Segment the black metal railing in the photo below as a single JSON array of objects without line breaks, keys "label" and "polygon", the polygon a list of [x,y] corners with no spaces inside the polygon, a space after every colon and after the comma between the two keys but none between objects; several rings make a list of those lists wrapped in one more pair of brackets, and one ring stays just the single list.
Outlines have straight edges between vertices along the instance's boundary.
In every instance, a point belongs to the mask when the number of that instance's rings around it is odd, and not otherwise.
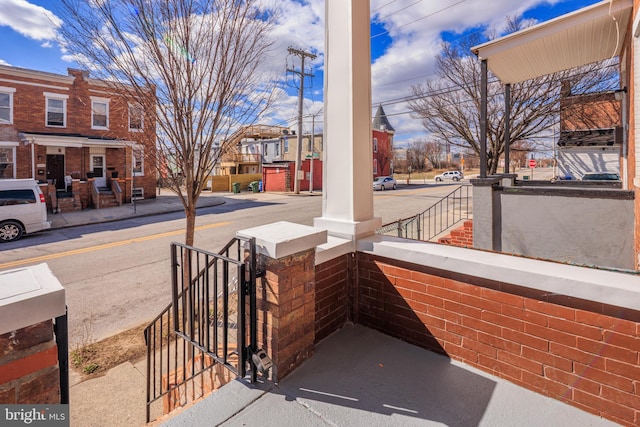
[{"label": "black metal railing", "polygon": [[250,368],[251,382],[256,380],[256,370],[251,363],[251,353],[256,350],[256,302],[255,298],[256,258],[254,239],[233,238],[219,253],[213,253],[176,243],[171,243],[172,275],[172,301],[147,327],[144,332],[147,345],[147,399],[146,418],[150,421],[153,404],[162,398],[162,412],[154,410],[154,418],[205,395],[220,385],[221,378],[244,377]]},{"label": "black metal railing", "polygon": [[464,185],[457,188],[424,211],[413,216],[386,224],[376,230],[376,234],[394,236],[410,239],[418,240],[429,241],[455,225],[461,221],[470,217],[472,211],[470,191],[470,186]]},{"label": "black metal railing", "polygon": [[65,306],[65,314],[55,318],[54,328],[55,339],[57,346],[59,370],[60,386],[60,404],[69,404],[69,394],[70,384],[69,375],[68,328],[68,308]]}]

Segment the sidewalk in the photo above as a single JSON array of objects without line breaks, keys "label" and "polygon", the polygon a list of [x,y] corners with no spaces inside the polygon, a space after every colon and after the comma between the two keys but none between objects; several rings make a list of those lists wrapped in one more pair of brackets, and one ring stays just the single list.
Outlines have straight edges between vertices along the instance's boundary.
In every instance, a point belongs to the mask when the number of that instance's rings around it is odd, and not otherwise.
[{"label": "sidewalk", "polygon": [[[100,223],[153,215],[183,211],[183,206],[178,196],[166,189],[162,189],[161,193],[154,199],[149,199],[137,201],[133,203],[124,204],[118,207],[99,209],[85,209],[80,211],[68,212],[57,214],[49,214],[48,218],[52,223],[52,229],[56,229],[83,225],[95,223]],[[203,190],[197,204],[197,208],[216,206],[225,203],[224,197],[233,195],[229,193],[214,193]],[[254,193],[240,193],[237,197]]]}]

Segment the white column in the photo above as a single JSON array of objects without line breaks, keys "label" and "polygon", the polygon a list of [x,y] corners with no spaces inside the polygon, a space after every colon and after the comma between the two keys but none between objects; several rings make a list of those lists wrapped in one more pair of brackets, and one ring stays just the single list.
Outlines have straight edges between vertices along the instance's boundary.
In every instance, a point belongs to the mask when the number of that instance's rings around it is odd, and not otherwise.
[{"label": "white column", "polygon": [[328,230],[329,235],[351,239],[372,234],[381,224],[380,218],[373,218],[373,196],[372,183],[373,179],[371,92],[370,15],[369,0],[325,1],[325,37],[324,126],[325,140],[323,156],[323,202],[322,217],[314,219],[314,226]]}]

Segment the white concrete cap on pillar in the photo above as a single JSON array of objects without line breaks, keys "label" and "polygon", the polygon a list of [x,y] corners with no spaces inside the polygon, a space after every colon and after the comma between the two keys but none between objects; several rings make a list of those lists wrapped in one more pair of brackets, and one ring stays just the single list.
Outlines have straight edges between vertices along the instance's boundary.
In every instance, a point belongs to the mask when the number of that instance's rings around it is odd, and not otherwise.
[{"label": "white concrete cap on pillar", "polygon": [[327,231],[308,226],[298,224],[284,221],[274,223],[248,229],[237,231],[235,236],[246,238],[255,238],[258,252],[271,258],[276,259],[314,248],[327,242]]},{"label": "white concrete cap on pillar", "polygon": [[46,264],[40,264],[33,266],[0,272],[0,335],[64,315],[66,311],[65,290]]}]

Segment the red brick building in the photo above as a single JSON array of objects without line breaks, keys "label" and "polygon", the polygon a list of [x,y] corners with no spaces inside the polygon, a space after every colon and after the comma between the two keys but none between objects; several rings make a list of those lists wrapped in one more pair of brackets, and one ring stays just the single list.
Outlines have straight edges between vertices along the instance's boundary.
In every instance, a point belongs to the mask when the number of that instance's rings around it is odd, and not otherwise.
[{"label": "red brick building", "polygon": [[392,175],[393,171],[392,158],[393,160],[393,137],[395,130],[389,122],[381,105],[380,105],[373,120],[372,127],[373,149],[373,177]]},{"label": "red brick building", "polygon": [[[23,178],[34,178],[45,186],[49,207],[55,211],[62,210],[57,200],[68,199],[64,210],[106,206],[100,201],[110,193],[116,193],[112,198],[120,204],[134,198],[154,198],[156,182],[155,151],[155,113],[143,111],[140,103],[122,94],[104,81],[90,78],[89,72],[69,69],[67,76],[0,65],[0,179]],[[148,96],[156,96],[151,91]]]}]

